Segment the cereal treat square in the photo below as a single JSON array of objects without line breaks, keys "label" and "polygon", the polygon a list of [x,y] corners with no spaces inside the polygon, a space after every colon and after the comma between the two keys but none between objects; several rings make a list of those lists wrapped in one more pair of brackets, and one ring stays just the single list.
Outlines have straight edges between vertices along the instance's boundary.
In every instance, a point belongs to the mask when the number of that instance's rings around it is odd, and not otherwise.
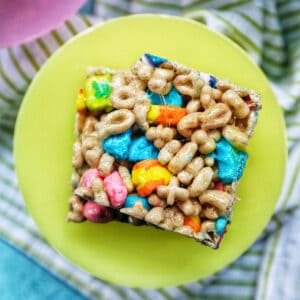
[{"label": "cereal treat square", "polygon": [[131,70],[123,71],[99,67],[89,69],[84,85],[78,92],[75,132],[76,138],[73,149],[73,163],[74,171],[72,177],[73,193],[69,200],[70,210],[67,217],[67,221],[80,222],[86,220],[98,223],[103,223],[115,220],[131,223],[135,225],[151,225],[161,229],[170,230],[195,239],[213,248],[217,248],[230,222],[237,191],[238,182],[242,175],[248,156],[245,150],[258,118],[258,112],[261,108],[261,98],[255,91],[239,87],[226,80],[197,71],[173,61],[150,54],[144,54],[142,58],[133,64]]}]

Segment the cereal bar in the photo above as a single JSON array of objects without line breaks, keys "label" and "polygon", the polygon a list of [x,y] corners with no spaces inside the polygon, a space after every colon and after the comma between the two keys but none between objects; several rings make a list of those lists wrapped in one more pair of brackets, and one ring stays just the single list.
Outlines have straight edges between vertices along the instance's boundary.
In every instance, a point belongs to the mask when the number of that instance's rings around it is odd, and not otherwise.
[{"label": "cereal bar", "polygon": [[80,222],[87,220],[91,222],[103,223],[115,220],[131,223],[135,225],[145,224],[176,232],[194,239],[213,248],[217,248],[230,222],[237,191],[238,182],[242,175],[248,156],[246,149],[258,118],[258,112],[261,108],[261,98],[255,91],[239,87],[230,82],[152,54],[144,54],[142,58],[135,62],[129,70],[123,71],[99,67],[89,68],[84,85],[78,92],[75,132],[76,138],[73,148],[73,169],[72,182],[73,192],[69,202],[70,209],[67,217],[67,221]]}]

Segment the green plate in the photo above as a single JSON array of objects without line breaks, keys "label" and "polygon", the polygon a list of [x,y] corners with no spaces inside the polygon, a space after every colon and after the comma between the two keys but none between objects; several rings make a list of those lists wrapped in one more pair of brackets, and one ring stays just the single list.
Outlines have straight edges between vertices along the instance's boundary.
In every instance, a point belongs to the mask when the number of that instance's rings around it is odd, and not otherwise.
[{"label": "green plate", "polygon": [[[181,18],[153,15],[139,15],[116,19],[87,30],[74,38],[58,50],[47,62],[34,79],[23,102],[18,118],[15,133],[15,160],[18,179],[28,209],[42,233],[52,246],[74,263],[97,277],[115,283],[135,287],[161,287],[181,284],[205,277],[223,268],[239,256],[255,241],[266,225],[272,213],[283,182],[286,159],[285,129],[282,114],[266,77],[251,59],[237,46],[226,38],[193,21]],[[215,251],[178,234],[145,227],[136,227],[115,222],[103,225],[94,224],[87,222],[80,224],[69,224],[65,222],[68,207],[67,202],[71,192],[69,183],[72,170],[71,163],[76,93],[83,81],[87,67],[101,65],[121,69],[128,69],[145,51],[175,60],[194,68],[226,78],[239,85],[255,89],[262,95],[263,107],[254,136],[249,145],[250,158],[239,188],[240,202],[236,204],[233,220],[219,250]]]}]

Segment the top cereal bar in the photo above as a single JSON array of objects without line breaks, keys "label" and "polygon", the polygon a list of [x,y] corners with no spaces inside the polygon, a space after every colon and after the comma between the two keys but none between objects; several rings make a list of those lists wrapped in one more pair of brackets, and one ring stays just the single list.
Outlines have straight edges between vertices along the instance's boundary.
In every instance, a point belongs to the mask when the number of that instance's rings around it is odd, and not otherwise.
[{"label": "top cereal bar", "polygon": [[88,220],[92,222],[103,223],[115,220],[136,224],[148,224],[164,229],[174,231],[193,238],[213,248],[217,248],[230,222],[234,203],[237,199],[236,195],[238,182],[242,175],[248,155],[245,151],[258,118],[258,111],[261,107],[260,97],[255,91],[239,87],[226,80],[195,70],[173,61],[150,54],[144,54],[142,58],[134,63],[130,71],[114,70],[102,67],[89,68],[83,88],[78,93],[75,133],[76,139],[73,149],[73,163],[74,171],[72,177],[73,193],[69,201],[70,207],[67,220],[77,222]]}]

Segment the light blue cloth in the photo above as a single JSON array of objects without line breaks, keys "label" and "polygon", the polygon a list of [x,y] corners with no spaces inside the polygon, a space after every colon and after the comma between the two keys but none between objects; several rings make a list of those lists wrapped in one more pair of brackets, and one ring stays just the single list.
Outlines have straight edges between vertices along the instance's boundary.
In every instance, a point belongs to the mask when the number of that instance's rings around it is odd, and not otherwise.
[{"label": "light blue cloth", "polygon": [[9,244],[0,237],[0,299],[3,300],[43,300],[49,299],[62,300],[70,299],[75,300],[83,300],[87,298],[80,294],[63,280],[36,263],[36,261],[25,255],[23,251],[18,250]]}]

